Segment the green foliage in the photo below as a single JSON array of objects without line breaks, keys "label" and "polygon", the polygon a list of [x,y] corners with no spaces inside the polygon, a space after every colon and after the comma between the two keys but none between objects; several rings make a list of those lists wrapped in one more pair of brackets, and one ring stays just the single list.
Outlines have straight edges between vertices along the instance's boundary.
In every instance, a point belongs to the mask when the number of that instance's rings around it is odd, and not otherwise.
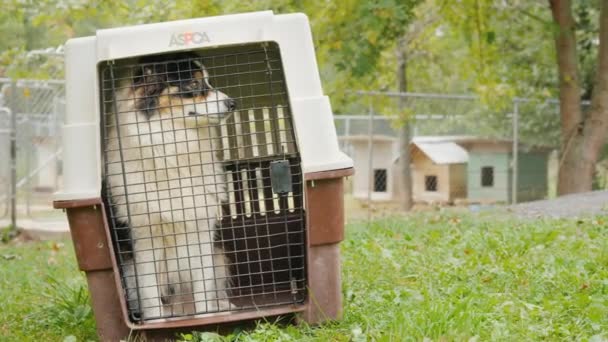
[{"label": "green foliage", "polygon": [[95,335],[90,333],[95,330],[95,325],[91,308],[89,302],[89,293],[86,284],[79,278],[75,279],[70,283],[66,283],[64,279],[59,280],[50,276],[46,279],[46,283],[42,295],[45,300],[45,304],[31,314],[30,318],[50,330],[62,335],[78,337],[78,340],[89,339],[93,339]]},{"label": "green foliage", "polygon": [[[94,34],[95,29],[178,19],[259,10],[273,10],[278,13],[301,11],[309,16],[313,29],[321,73],[328,92],[339,100],[345,89],[395,89],[395,51],[397,38],[407,38],[409,87],[411,91],[444,92],[464,92],[475,91],[488,100],[534,95],[544,98],[555,96],[556,70],[553,43],[553,28],[547,4],[543,2],[518,1],[462,0],[457,7],[445,0],[376,0],[372,1],[350,0],[341,1],[283,0],[278,1],[262,0],[249,2],[229,1],[196,1],[178,0],[167,2],[159,0],[92,1],[45,0],[38,1],[6,0],[0,18],[0,32],[4,38],[0,44],[0,51],[14,50],[0,62],[0,66],[18,59],[20,51],[57,46],[72,37]],[[597,0],[589,2],[576,2],[575,11],[581,63],[587,91],[592,83],[597,45]],[[28,68],[22,64],[17,69]],[[339,107],[344,104],[334,100]]]},{"label": "green foliage", "polygon": [[15,48],[0,53],[0,75],[8,76],[12,78],[43,79],[60,79],[64,78],[63,67],[64,60],[62,54],[55,54],[51,52],[47,54],[34,53]]},{"label": "green foliage", "polygon": [[396,40],[406,32],[409,23],[413,17],[413,8],[419,1],[379,0],[373,1],[353,2],[347,16],[339,18],[332,33],[326,36],[326,42],[331,42],[330,51],[334,56],[338,70],[348,70],[355,77],[361,77],[373,72],[383,51],[393,46]]},{"label": "green foliage", "polygon": [[78,270],[71,243],[49,242],[23,243],[13,242],[6,245],[0,245],[0,306],[0,341],[61,341],[65,338],[75,337],[79,341],[96,340],[95,324],[91,312],[85,278]]},{"label": "green foliage", "polygon": [[555,93],[556,68],[553,45],[553,30],[551,15],[546,2],[510,1],[497,2],[490,0],[463,0],[462,6],[451,6],[444,1],[441,13],[452,29],[462,34],[465,42],[464,58],[460,62],[462,67],[473,80],[473,90],[490,100],[502,97],[553,97]]},{"label": "green foliage", "polygon": [[[181,0],[168,2],[159,0],[101,1],[78,1],[56,0],[30,1],[8,0],[8,5],[0,17],[13,18],[0,25],[0,33],[6,37],[16,37],[4,46],[0,45],[0,51],[12,50],[19,51],[43,48],[60,45],[68,38],[93,34],[96,29],[118,26],[259,10],[272,10],[278,13],[301,11],[310,17],[316,42],[319,59],[325,81],[332,87],[334,78],[341,80],[353,78],[374,79],[373,72],[381,55],[394,44],[395,39],[404,33],[413,17],[413,8],[421,0],[386,0],[364,1],[354,0],[321,2],[309,0],[284,0],[276,1],[264,0],[248,2],[232,1],[204,1],[196,2]],[[6,56],[0,65],[6,65],[7,60],[15,60]]]},{"label": "green foliage", "polygon": [[597,63],[599,28],[599,3],[594,0],[593,1],[583,2],[574,1],[573,12],[577,24],[575,33],[577,38],[577,48],[583,92],[582,97],[586,100],[590,100],[594,85],[597,67]]},{"label": "green foliage", "polygon": [[0,241],[3,243],[7,243],[11,241],[13,239],[18,236],[19,233],[17,228],[12,225],[10,225],[0,229]]},{"label": "green foliage", "polygon": [[[503,96],[533,97],[539,100],[557,97],[557,68],[554,43],[555,26],[553,22],[547,1],[519,1],[463,0],[460,6],[451,6],[444,0],[442,8],[442,16],[452,28],[461,32],[466,39],[466,56],[462,61],[468,64],[469,75],[475,79],[475,91],[481,95],[490,97]],[[573,13],[576,25],[578,55],[584,92],[582,98],[589,99],[592,91],[597,60],[599,4],[597,0],[573,1]]]}]

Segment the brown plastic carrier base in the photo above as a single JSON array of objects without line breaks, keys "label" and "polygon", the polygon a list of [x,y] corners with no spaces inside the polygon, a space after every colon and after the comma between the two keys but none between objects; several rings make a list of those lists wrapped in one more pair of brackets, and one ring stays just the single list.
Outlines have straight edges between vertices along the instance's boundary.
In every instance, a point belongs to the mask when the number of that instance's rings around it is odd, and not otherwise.
[{"label": "brown plastic carrier base", "polygon": [[[164,341],[175,337],[177,333],[198,330],[226,331],[236,324],[248,324],[257,319],[274,316],[293,315],[310,324],[318,324],[324,321],[339,319],[342,313],[341,280],[339,245],[344,236],[343,178],[354,174],[354,169],[345,169],[305,174],[306,186],[307,244],[307,269],[308,293],[306,301],[302,304],[278,305],[256,310],[236,311],[209,315],[201,318],[189,318],[162,322],[135,324],[128,320],[125,301],[118,273],[118,269],[104,207],[101,198],[61,201],[54,201],[54,208],[66,210],[79,268],[86,273],[98,334],[101,341],[117,341],[137,334],[149,341]],[[255,298],[256,302],[264,298]]]}]

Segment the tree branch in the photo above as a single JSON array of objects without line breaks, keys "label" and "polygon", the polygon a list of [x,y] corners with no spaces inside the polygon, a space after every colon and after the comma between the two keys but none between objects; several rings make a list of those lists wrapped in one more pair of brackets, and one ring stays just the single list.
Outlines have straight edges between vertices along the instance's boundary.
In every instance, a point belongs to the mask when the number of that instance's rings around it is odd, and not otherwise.
[{"label": "tree branch", "polygon": [[485,68],[485,64],[483,52],[482,23],[481,16],[481,12],[479,2],[479,0],[475,0],[476,20],[476,24],[478,44],[478,49],[480,68],[480,72],[484,72]]},{"label": "tree branch", "polygon": [[408,46],[417,40],[421,38],[422,34],[428,32],[431,27],[436,25],[439,21],[439,17],[437,13],[431,13],[430,15],[420,20],[415,21],[411,24],[411,28],[407,31],[403,38],[405,41],[406,46]]}]

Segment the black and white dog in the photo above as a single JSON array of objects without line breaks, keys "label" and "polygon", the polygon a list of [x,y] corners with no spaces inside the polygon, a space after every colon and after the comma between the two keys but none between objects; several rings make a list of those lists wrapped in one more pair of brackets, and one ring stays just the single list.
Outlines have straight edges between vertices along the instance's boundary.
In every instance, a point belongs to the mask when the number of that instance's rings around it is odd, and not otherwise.
[{"label": "black and white dog", "polygon": [[116,217],[128,217],[128,222],[121,222],[129,226],[133,242],[133,260],[125,265],[122,270],[127,281],[129,302],[137,295],[139,302],[139,311],[144,320],[165,318],[178,314],[197,314],[229,309],[226,288],[230,277],[227,259],[223,250],[213,244],[217,218],[221,216],[221,203],[226,200],[225,178],[222,165],[217,156],[219,143],[217,127],[236,107],[236,102],[221,91],[214,89],[209,82],[209,75],[198,56],[190,53],[173,54],[143,58],[138,67],[125,77],[128,81],[115,91],[115,111],[107,116],[106,152],[107,173],[105,181]]}]

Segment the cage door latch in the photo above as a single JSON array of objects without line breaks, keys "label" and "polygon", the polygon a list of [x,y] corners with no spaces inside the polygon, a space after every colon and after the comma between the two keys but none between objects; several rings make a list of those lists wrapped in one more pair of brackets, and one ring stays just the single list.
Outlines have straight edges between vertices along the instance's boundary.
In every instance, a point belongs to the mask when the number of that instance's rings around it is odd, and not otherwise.
[{"label": "cage door latch", "polygon": [[292,192],[292,178],[290,165],[289,160],[278,160],[270,163],[270,175],[272,187],[273,192],[277,194],[282,195]]}]

